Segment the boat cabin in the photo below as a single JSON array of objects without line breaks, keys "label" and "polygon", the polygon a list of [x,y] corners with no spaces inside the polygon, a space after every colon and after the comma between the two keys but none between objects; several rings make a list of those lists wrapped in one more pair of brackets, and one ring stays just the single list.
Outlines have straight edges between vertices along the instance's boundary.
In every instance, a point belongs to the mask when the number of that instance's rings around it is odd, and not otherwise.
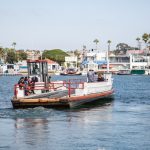
[{"label": "boat cabin", "polygon": [[38,78],[38,82],[48,82],[48,68],[47,61],[45,60],[27,60],[28,74],[29,77],[36,77]]}]

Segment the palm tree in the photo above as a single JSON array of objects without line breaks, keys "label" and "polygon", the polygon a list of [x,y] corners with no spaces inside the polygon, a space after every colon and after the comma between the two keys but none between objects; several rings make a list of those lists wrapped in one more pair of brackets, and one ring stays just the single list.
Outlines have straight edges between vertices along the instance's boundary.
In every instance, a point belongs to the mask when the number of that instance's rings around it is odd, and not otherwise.
[{"label": "palm tree", "polygon": [[108,45],[108,51],[109,53],[110,49],[111,40],[109,40],[107,41]]},{"label": "palm tree", "polygon": [[109,54],[110,48],[111,40],[109,40],[107,41],[108,45],[108,50],[106,54],[107,56],[106,55],[107,63],[107,73],[109,73]]},{"label": "palm tree", "polygon": [[145,33],[144,33],[142,36],[142,38],[145,43],[145,45],[150,37],[149,36],[149,34]]},{"label": "palm tree", "polygon": [[86,45],[83,45],[83,50],[87,49],[86,48]]},{"label": "palm tree", "polygon": [[93,41],[96,45],[96,51],[97,49],[97,44],[100,42],[98,41],[100,40],[96,39]]},{"label": "palm tree", "polygon": [[15,51],[16,42],[13,42],[12,45],[14,48]]},{"label": "palm tree", "polygon": [[138,45],[139,51],[141,48],[140,40],[141,40],[138,36],[136,39],[137,43],[138,41]]},{"label": "palm tree", "polygon": [[[146,54],[146,58],[148,54],[148,43],[147,43],[150,37],[149,38],[149,34],[145,33],[144,33],[142,37],[143,41],[145,42],[146,48],[145,47],[146,53],[145,51]],[[146,59],[148,60],[148,58]],[[146,62],[148,63],[148,61]],[[149,64],[147,64],[147,65],[148,65]]]},{"label": "palm tree", "polygon": [[110,48],[111,40],[108,40],[107,42]]},{"label": "palm tree", "polygon": [[16,42],[13,42],[12,45],[14,47],[13,50],[16,58],[17,60],[18,56],[15,50]]}]

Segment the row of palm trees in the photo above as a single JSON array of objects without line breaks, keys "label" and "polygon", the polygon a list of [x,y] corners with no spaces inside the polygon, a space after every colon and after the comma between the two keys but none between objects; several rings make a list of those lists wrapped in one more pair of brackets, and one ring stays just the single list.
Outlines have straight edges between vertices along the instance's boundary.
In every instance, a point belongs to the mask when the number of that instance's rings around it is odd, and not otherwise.
[{"label": "row of palm trees", "polygon": [[[99,42],[99,40],[98,39],[94,39],[94,41],[93,41],[96,45],[96,51],[97,49],[97,45]],[[110,48],[111,40],[109,40],[107,41],[108,45],[109,50]]]},{"label": "row of palm trees", "polygon": [[150,44],[150,34],[146,33],[144,33],[141,38],[139,37],[136,38],[136,40],[138,43],[138,48],[141,49],[141,40],[143,40],[147,48]]},{"label": "row of palm trees", "polygon": [[[147,48],[150,44],[150,34],[146,33],[144,33],[141,38],[139,37],[136,38],[136,40],[138,43],[138,48],[141,49],[141,40],[143,40],[146,45]],[[100,41],[96,38],[96,40],[95,38],[93,42],[96,44],[96,49],[97,51],[97,46],[99,42]],[[109,40],[107,42],[108,44],[109,49],[110,47],[111,41]]]}]

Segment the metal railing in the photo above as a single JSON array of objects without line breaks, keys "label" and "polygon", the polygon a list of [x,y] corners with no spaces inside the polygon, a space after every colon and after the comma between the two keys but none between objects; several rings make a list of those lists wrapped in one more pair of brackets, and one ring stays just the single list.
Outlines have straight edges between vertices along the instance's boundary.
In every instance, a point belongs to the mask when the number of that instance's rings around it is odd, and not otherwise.
[{"label": "metal railing", "polygon": [[84,89],[84,81],[81,80],[83,79],[69,79],[71,80],[66,80],[59,82],[52,82],[46,83],[46,84],[42,82],[40,83],[41,82],[36,82],[35,85],[25,85],[21,87],[19,87],[19,84],[15,84],[14,87],[14,96],[17,97],[18,92],[18,88],[20,90],[40,90],[45,92],[52,91],[58,91],[56,90],[65,88],[68,89],[68,96],[70,97],[73,92],[74,94],[75,89]]}]

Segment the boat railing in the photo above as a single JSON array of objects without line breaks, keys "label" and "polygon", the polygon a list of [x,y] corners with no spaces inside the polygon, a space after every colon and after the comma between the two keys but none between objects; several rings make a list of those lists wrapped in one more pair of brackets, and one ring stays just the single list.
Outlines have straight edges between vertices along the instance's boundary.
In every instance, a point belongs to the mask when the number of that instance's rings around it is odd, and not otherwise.
[{"label": "boat railing", "polygon": [[71,80],[58,81],[50,82],[45,84],[44,82],[36,82],[35,85],[27,86],[25,86],[19,87],[19,84],[15,84],[14,87],[14,96],[17,97],[18,97],[19,92],[23,94],[20,95],[24,95],[25,92],[23,91],[28,90],[40,91],[40,90],[44,92],[52,91],[56,91],[60,89],[65,90],[63,89],[68,89],[68,94],[69,98],[71,95],[75,90],[76,89],[84,89],[84,82],[82,80],[78,79],[69,79]]},{"label": "boat railing", "polygon": [[81,79],[71,79],[67,80],[62,82],[64,82],[64,86],[68,89],[68,96],[70,97],[73,92],[74,94],[75,89],[84,89],[84,84],[85,82]]}]

